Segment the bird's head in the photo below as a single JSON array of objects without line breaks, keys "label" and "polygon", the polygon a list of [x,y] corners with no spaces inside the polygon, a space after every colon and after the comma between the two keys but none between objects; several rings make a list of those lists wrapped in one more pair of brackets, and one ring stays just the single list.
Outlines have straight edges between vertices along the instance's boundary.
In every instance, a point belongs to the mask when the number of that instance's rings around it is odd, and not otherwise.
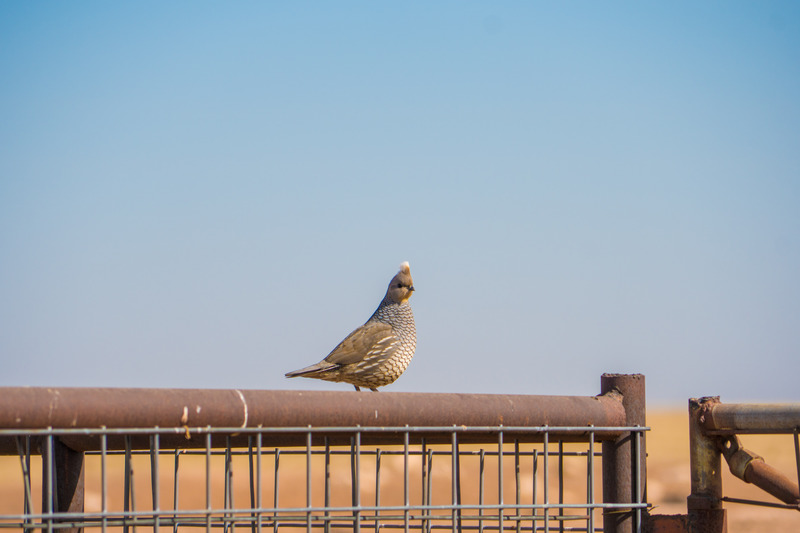
[{"label": "bird's head", "polygon": [[395,303],[404,303],[408,301],[414,290],[413,281],[410,272],[410,267],[408,262],[403,262],[400,266],[400,270],[392,279],[387,290],[386,298]]}]

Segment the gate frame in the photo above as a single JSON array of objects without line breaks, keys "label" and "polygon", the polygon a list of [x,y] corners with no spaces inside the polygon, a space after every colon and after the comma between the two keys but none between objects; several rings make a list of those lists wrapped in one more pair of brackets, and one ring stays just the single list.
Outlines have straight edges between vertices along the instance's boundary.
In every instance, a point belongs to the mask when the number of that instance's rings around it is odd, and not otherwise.
[{"label": "gate frame", "polygon": [[[389,427],[416,426],[473,426],[487,428],[509,426],[542,427],[610,427],[646,429],[645,378],[640,374],[602,374],[601,394],[595,397],[510,395],[285,391],[242,391],[238,390],[43,388],[16,387],[0,388],[0,431],[0,450],[0,454],[20,454],[23,429],[125,428],[198,428],[211,427],[272,428],[384,426]],[[640,505],[646,501],[646,446],[643,431],[621,430],[617,433],[605,433],[602,442],[603,504],[623,504],[621,508],[603,514],[603,531],[610,533],[641,533],[648,514]],[[95,449],[98,440],[76,434],[50,436],[26,439],[31,451],[41,453],[43,460],[43,511],[62,512],[83,512],[84,452]],[[160,449],[196,447],[198,439],[189,442],[177,431],[173,438],[166,434],[159,438]],[[288,432],[280,434],[288,446],[304,445],[304,436]],[[82,528],[70,528],[66,533],[78,533]],[[9,429],[18,436],[9,436]]]}]

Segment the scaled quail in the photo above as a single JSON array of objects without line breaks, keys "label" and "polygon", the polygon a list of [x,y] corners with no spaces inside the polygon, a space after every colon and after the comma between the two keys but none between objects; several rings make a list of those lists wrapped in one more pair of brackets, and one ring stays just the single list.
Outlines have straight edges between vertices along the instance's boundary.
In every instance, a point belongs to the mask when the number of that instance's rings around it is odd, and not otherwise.
[{"label": "scaled quail", "polygon": [[367,387],[371,390],[377,392],[377,388],[394,382],[407,368],[415,352],[416,340],[416,333],[413,313],[409,303],[414,288],[408,261],[400,265],[400,271],[392,278],[385,295],[379,306],[366,323],[355,330],[336,346],[324,360],[316,364],[285,374],[290,378],[299,376],[352,384],[358,392],[361,387]]}]

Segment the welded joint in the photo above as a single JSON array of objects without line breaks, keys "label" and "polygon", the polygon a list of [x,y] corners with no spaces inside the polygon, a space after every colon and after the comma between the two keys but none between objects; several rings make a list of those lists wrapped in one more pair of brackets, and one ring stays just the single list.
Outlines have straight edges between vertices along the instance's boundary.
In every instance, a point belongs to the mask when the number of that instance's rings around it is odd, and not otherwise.
[{"label": "welded joint", "polygon": [[697,412],[697,419],[700,426],[703,427],[706,423],[707,419],[711,420],[713,416],[713,408],[721,403],[719,396],[709,396],[705,397],[702,397],[695,401]]},{"label": "welded joint", "polygon": [[598,398],[607,397],[615,400],[622,404],[624,397],[622,392],[617,388],[615,387],[595,397]]}]

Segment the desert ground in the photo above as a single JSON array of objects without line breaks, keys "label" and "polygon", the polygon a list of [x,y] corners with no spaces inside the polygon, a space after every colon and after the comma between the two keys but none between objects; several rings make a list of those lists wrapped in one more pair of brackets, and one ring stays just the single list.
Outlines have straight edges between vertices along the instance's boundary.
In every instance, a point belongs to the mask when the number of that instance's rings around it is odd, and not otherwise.
[{"label": "desert ground", "polygon": [[[656,409],[648,411],[648,425],[652,428],[646,438],[648,457],[647,495],[654,514],[685,514],[690,485],[688,439],[688,415],[684,409]],[[361,502],[367,505],[373,502],[379,487],[381,505],[402,505],[403,470],[401,454],[388,446],[382,456],[380,483],[375,484],[376,457],[368,454],[362,458],[360,468]],[[800,513],[790,510],[726,503],[729,533],[788,532],[800,531]],[[521,457],[518,476],[513,459],[506,458],[503,470],[505,503],[514,501],[519,483],[520,502],[542,502],[544,486],[542,476],[533,475],[533,454]],[[792,435],[742,436],[743,444],[792,479],[798,476]],[[182,455],[180,459],[178,509],[205,509],[205,456]],[[305,454],[281,454],[279,482],[280,507],[305,506],[306,496]],[[0,515],[13,515],[22,513],[24,489],[19,458],[15,456],[0,457]],[[587,459],[585,454],[564,460],[564,501],[585,502],[587,491]],[[352,496],[349,457],[344,453],[331,459],[331,500],[334,505],[348,505]],[[474,452],[462,459],[462,503],[477,503],[480,497],[478,486],[480,446],[465,446],[460,450]],[[152,504],[149,456],[134,456],[134,509],[150,509]],[[250,499],[247,455],[233,457],[231,503],[234,508],[248,507]],[[85,511],[98,511],[102,508],[100,463],[97,456],[86,456]],[[451,496],[450,458],[436,456],[431,476],[433,503],[449,504]],[[107,467],[108,509],[122,510],[124,468],[122,456],[110,457]],[[161,509],[172,509],[174,504],[174,456],[162,456],[159,469]],[[731,497],[776,502],[772,497],[733,477],[724,466],[724,495]],[[499,478],[496,457],[485,456],[485,488],[483,496],[487,504],[497,500]],[[212,460],[212,506],[224,506],[224,457],[216,456]],[[265,456],[262,468],[263,504],[268,507],[274,503],[274,456]],[[316,506],[324,501],[324,465],[322,456],[312,459],[312,501]],[[412,503],[422,501],[421,456],[411,456],[410,498]],[[41,462],[34,456],[31,467],[34,510],[38,510],[41,503]],[[548,468],[550,503],[557,500],[557,461],[551,460]],[[598,499],[601,486],[598,463],[594,490]],[[586,450],[585,445],[566,445],[565,450]],[[513,452],[513,444],[507,444],[505,453]],[[602,525],[598,513],[595,526]]]}]

